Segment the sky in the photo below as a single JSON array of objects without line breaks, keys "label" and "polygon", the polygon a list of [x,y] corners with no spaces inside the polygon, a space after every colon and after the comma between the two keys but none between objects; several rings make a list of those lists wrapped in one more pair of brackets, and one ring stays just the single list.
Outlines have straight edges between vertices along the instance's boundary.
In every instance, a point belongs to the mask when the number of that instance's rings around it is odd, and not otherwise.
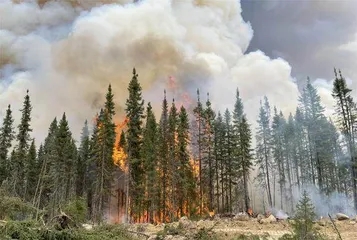
[{"label": "sky", "polygon": [[[117,117],[116,121],[121,122],[124,117],[125,101],[127,94],[127,87],[132,75],[132,68],[136,67],[146,100],[151,101],[158,116],[164,89],[168,89],[168,97],[191,107],[195,100],[196,89],[201,88],[201,101],[207,101],[206,93],[210,91],[210,98],[215,109],[223,112],[226,107],[233,108],[237,86],[243,99],[248,119],[254,129],[261,98],[266,95],[273,106],[277,106],[286,115],[295,111],[300,90],[309,75],[319,92],[328,115],[332,113],[334,104],[331,94],[333,67],[340,68],[357,98],[357,0],[327,1],[304,1],[200,0],[143,0],[134,2],[130,0],[64,0],[60,1],[44,0],[0,0],[0,124],[9,103],[12,107],[17,125],[19,121],[21,104],[28,88],[33,106],[32,123],[33,131],[32,136],[42,142],[47,133],[48,127],[54,117],[60,118],[65,111],[75,138],[79,139],[80,132],[85,119],[91,121],[102,106],[108,83],[112,84],[115,97]],[[175,88],[170,88],[169,79],[176,79]],[[192,97],[190,101],[186,101],[187,94]]]},{"label": "sky", "polygon": [[292,74],[300,84],[303,84],[308,76],[312,79],[323,79],[330,80],[334,77],[333,72],[333,67],[340,68],[345,76],[350,78],[350,84],[357,90],[357,0],[315,0],[311,1],[299,0],[294,1],[288,0],[242,0],[243,18],[251,23],[254,30],[254,36],[247,51],[254,51],[260,49],[272,58],[280,57],[285,59],[292,67]]}]

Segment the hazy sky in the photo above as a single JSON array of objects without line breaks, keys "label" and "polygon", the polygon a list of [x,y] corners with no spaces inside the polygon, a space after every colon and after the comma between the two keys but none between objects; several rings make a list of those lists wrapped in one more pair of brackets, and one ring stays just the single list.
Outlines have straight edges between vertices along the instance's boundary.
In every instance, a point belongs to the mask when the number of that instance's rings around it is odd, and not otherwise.
[{"label": "hazy sky", "polygon": [[333,67],[341,68],[345,75],[352,79],[354,88],[356,89],[357,75],[357,0],[315,0],[311,1],[291,0],[242,0],[243,18],[251,23],[254,31],[254,36],[250,44],[248,51],[253,51],[260,49],[272,58],[281,57],[288,61],[292,68],[292,75],[297,78],[299,82],[304,81],[308,75],[313,79],[322,78],[329,80],[333,77]]}]

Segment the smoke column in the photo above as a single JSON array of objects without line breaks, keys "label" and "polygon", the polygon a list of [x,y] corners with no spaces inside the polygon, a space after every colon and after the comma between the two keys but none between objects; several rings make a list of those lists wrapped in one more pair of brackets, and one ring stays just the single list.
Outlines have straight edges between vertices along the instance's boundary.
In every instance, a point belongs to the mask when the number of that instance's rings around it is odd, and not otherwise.
[{"label": "smoke column", "polygon": [[197,87],[201,88],[202,100],[205,101],[205,92],[209,91],[211,99],[218,111],[233,106],[235,89],[239,87],[249,119],[254,125],[260,100],[266,94],[271,102],[286,113],[295,109],[298,90],[292,78],[290,65],[282,59],[271,59],[260,51],[244,54],[254,33],[251,26],[242,19],[240,2],[235,0],[218,1],[210,0],[145,0],[134,3],[130,1],[28,1],[15,1],[5,0],[0,2],[0,49],[1,53],[0,70],[0,120],[3,117],[8,104],[12,105],[17,123],[19,121],[21,104],[27,88],[30,90],[31,98],[34,107],[33,112],[32,126],[34,130],[33,136],[41,142],[47,133],[47,127],[55,116],[59,117],[65,111],[69,119],[70,127],[77,138],[85,118],[91,120],[101,106],[107,86],[111,82],[115,95],[118,115],[123,114],[128,82],[131,78],[132,67],[136,67],[147,100],[152,102],[158,112],[165,85],[171,75],[175,78],[180,89],[194,96]]}]

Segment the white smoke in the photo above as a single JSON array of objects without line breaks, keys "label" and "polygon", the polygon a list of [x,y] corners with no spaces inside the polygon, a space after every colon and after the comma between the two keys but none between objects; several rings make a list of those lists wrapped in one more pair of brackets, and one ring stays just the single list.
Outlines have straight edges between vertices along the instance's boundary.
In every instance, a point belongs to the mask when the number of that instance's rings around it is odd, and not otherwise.
[{"label": "white smoke", "polygon": [[316,212],[317,217],[326,216],[329,214],[333,216],[337,213],[343,213],[351,217],[356,216],[356,212],[353,206],[353,199],[349,196],[347,196],[343,193],[333,192],[330,194],[328,196],[320,192],[320,190],[316,186],[308,185],[303,187],[300,192],[296,188],[293,195],[294,203],[298,203],[301,199],[302,193],[305,189],[315,209],[315,214]]},{"label": "white smoke", "polygon": [[29,88],[33,105],[33,113],[32,126],[34,130],[33,136],[42,141],[52,119],[66,111],[73,133],[77,138],[85,119],[91,119],[104,101],[104,95],[109,82],[113,86],[118,113],[122,115],[127,93],[127,86],[131,76],[132,67],[136,67],[144,90],[144,95],[158,110],[168,76],[174,76],[178,83],[179,87],[192,94],[198,86],[204,91],[209,91],[216,108],[221,110],[234,104],[235,89],[239,87],[249,119],[254,124],[260,100],[266,94],[272,102],[286,113],[295,109],[298,91],[291,76],[291,68],[287,62],[282,59],[271,59],[260,51],[244,54],[253,35],[250,24],[242,19],[240,2],[235,0],[218,1],[210,0],[146,0],[133,3],[126,1],[103,1],[117,4],[102,4],[98,1],[77,1],[74,6],[65,1],[40,1],[45,4],[39,6],[35,1],[20,1],[16,3],[10,0],[0,2],[0,48],[1,52],[0,71],[0,119],[2,119],[7,105],[12,104],[17,122],[19,118],[19,112],[26,89]]}]

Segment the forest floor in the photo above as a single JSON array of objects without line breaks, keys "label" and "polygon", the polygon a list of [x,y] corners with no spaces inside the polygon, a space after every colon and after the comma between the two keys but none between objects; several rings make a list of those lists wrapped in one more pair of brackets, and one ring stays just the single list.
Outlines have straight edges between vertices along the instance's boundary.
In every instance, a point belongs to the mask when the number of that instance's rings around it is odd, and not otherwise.
[{"label": "forest floor", "polygon": [[[215,233],[219,240],[220,239],[229,240],[238,239],[237,237],[244,235],[249,236],[256,235],[254,236],[266,237],[266,239],[278,239],[286,234],[290,234],[292,231],[289,221],[293,220],[282,220],[264,223],[260,223],[257,218],[248,218],[246,219],[223,219],[209,220],[191,221],[186,219],[183,221],[166,224],[155,225],[149,224],[134,224],[129,227],[132,231],[141,232],[151,237],[148,239],[156,239],[156,235],[159,235],[165,232],[163,239],[177,240],[194,239],[192,234],[197,232],[201,229],[205,229],[212,233]],[[340,233],[343,240],[350,240],[357,239],[357,219],[351,219],[342,221],[334,220],[335,225]],[[326,236],[330,239],[339,239],[333,225],[329,219],[325,218],[318,221],[314,225],[318,231]],[[179,226],[181,226],[181,230],[177,230]]]}]

